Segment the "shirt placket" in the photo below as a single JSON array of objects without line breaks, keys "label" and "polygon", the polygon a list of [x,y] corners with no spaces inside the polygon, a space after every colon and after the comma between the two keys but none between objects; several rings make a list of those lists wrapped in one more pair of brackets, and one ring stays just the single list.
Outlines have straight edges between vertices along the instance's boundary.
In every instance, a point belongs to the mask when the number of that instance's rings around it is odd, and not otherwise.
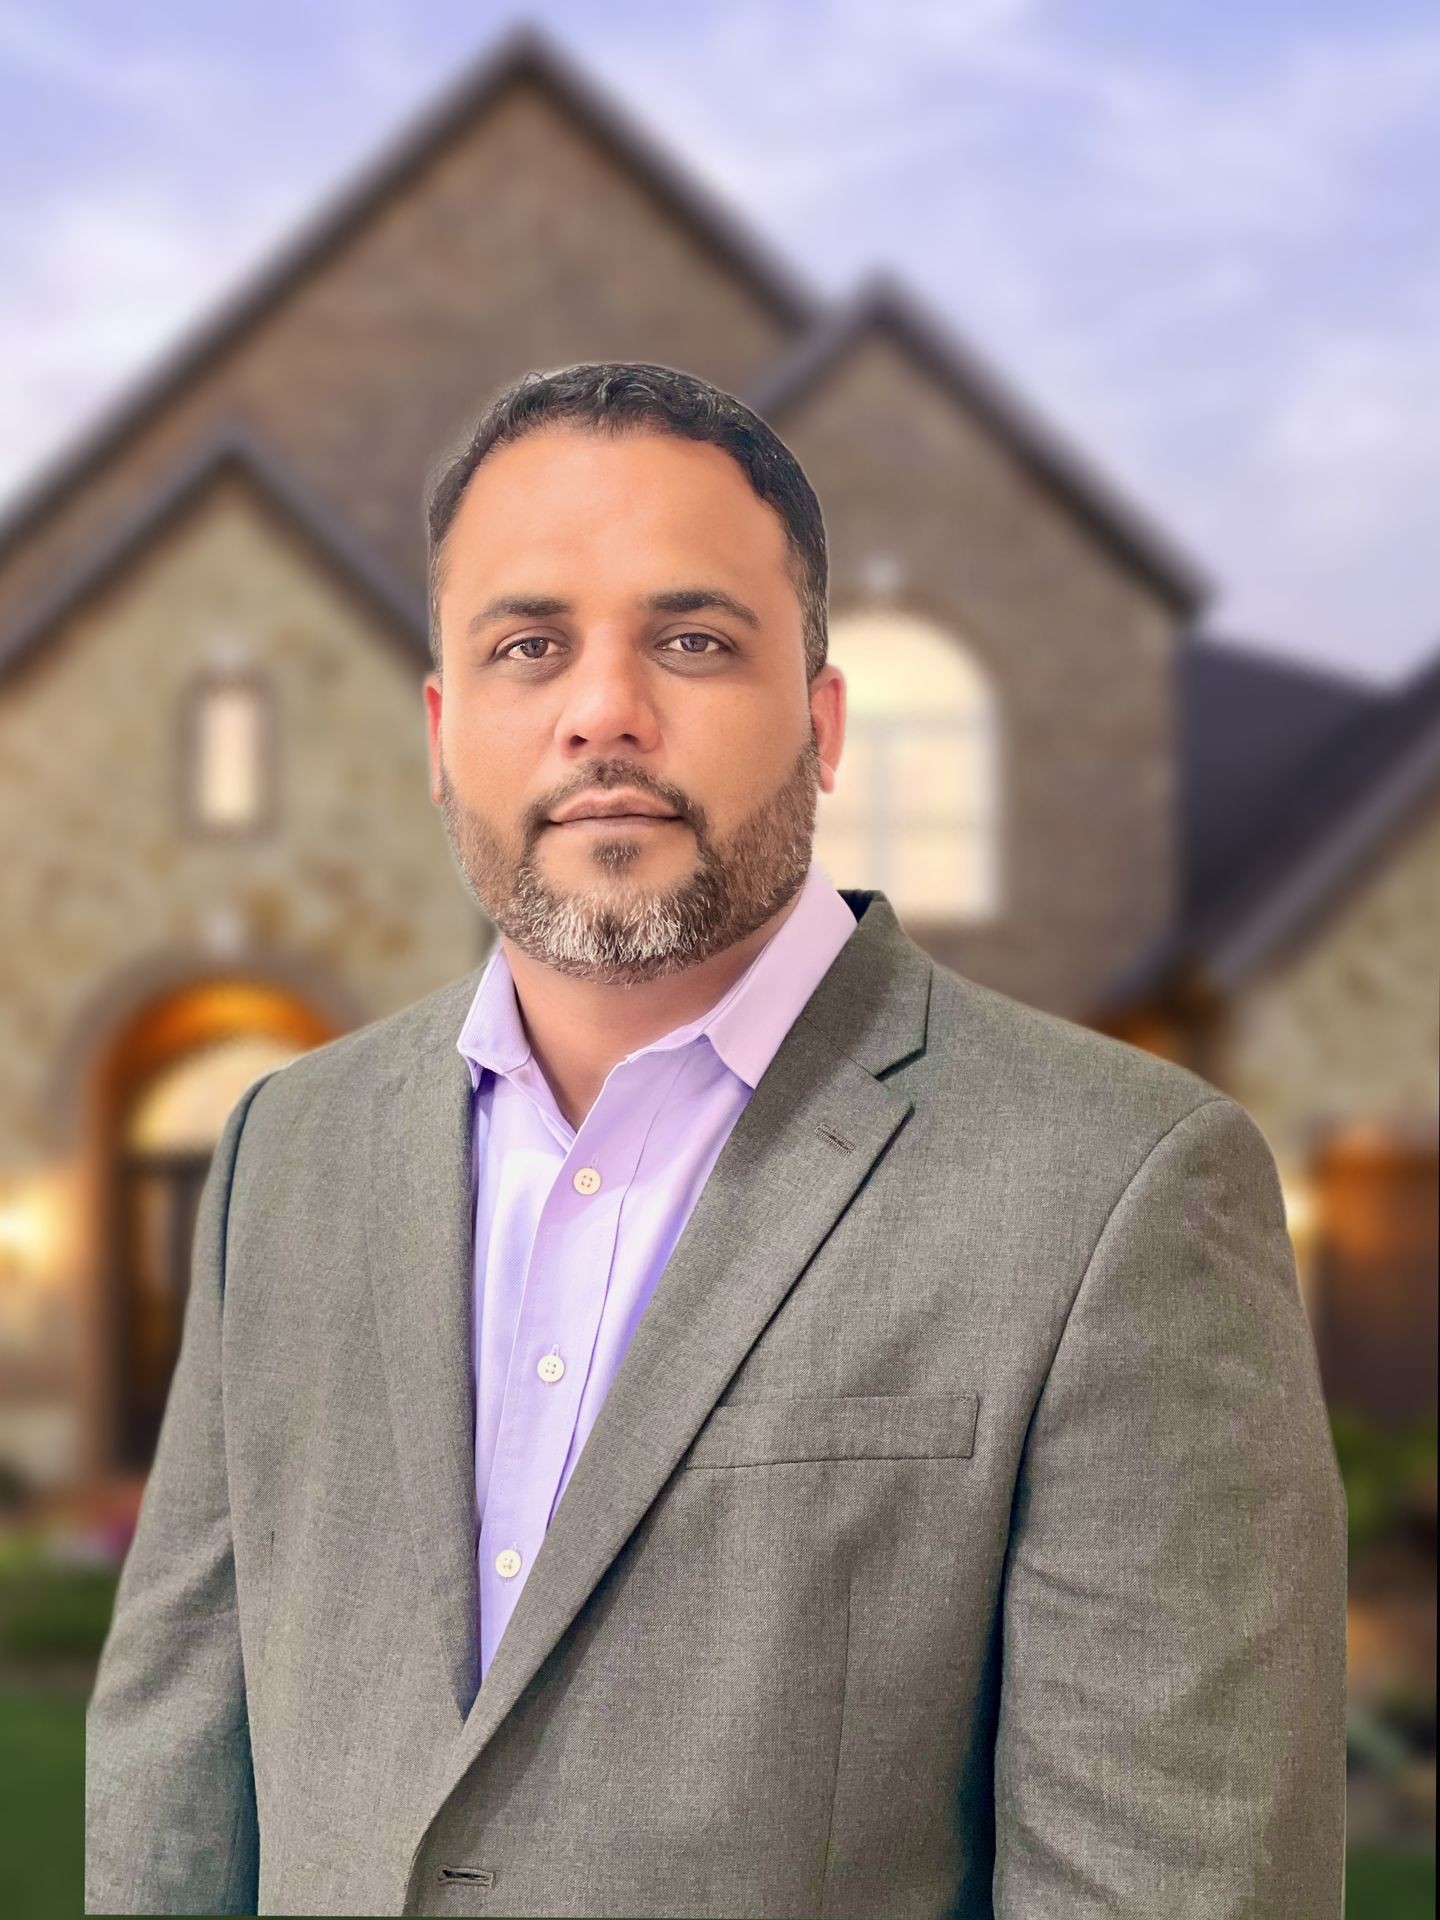
[{"label": "shirt placket", "polygon": [[634,1174],[657,1107],[676,1075],[679,1063],[666,1055],[645,1055],[616,1067],[576,1133],[542,1206],[531,1249],[512,1349],[478,1549],[483,1657],[487,1668],[544,1538],[574,1434],[614,1263],[621,1206]]}]

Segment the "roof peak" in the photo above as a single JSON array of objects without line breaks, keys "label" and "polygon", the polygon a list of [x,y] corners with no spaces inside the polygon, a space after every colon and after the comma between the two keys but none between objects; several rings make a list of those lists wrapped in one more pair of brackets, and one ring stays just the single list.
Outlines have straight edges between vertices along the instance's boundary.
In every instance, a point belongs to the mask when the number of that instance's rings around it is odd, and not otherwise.
[{"label": "roof peak", "polygon": [[1136,567],[1183,617],[1192,617],[1213,597],[1214,583],[1139,506],[1121,494],[1076,446],[1041,417],[1017,389],[959,330],[949,316],[941,316],[889,266],[869,268],[845,299],[818,318],[804,337],[746,397],[749,405],[764,415],[793,406],[837,360],[867,333],[883,329],[995,429],[1131,566]]},{"label": "roof peak", "polygon": [[480,119],[507,88],[530,81],[541,86],[666,202],[731,266],[753,293],[793,329],[809,327],[823,306],[820,297],[669,149],[662,147],[617,98],[591,79],[544,29],[527,20],[514,23],[383,143],[376,154],[329,194],[281,240],[264,263],[182,333],[180,339],[53,456],[0,512],[0,569],[21,539],[185,385],[196,379],[285,299],[304,276],[315,270],[396,191]]}]

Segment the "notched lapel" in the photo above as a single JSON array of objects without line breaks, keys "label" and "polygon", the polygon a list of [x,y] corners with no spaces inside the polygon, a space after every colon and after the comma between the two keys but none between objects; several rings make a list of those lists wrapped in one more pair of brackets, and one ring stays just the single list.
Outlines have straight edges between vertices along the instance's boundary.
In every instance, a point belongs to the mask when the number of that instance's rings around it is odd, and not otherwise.
[{"label": "notched lapel", "polygon": [[471,1706],[479,1680],[473,1372],[472,1368],[473,1256],[471,1080],[451,1034],[448,1050],[438,1032],[433,1046],[423,1049],[383,1090],[369,1121],[371,1135],[368,1260],[398,1468],[418,1565],[418,1589],[438,1642],[440,1660],[459,1721]]}]

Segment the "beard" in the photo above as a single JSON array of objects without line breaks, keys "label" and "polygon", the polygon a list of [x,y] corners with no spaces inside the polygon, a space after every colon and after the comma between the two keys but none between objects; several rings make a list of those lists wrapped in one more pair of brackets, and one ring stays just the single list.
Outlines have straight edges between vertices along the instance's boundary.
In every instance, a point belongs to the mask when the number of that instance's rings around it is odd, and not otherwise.
[{"label": "beard", "polygon": [[453,857],[472,897],[514,947],[561,974],[604,984],[638,985],[688,968],[744,939],[781,910],[802,887],[811,861],[819,779],[819,744],[812,724],[808,740],[779,789],[754,810],[721,842],[710,835],[702,812],[620,762],[600,763],[587,771],[584,788],[634,787],[675,810],[696,839],[695,869],[674,884],[651,886],[625,876],[641,857],[633,840],[595,837],[589,855],[599,877],[593,887],[557,887],[544,877],[537,856],[539,840],[550,829],[542,815],[527,824],[519,860],[487,821],[458,799],[441,758],[441,810]]}]

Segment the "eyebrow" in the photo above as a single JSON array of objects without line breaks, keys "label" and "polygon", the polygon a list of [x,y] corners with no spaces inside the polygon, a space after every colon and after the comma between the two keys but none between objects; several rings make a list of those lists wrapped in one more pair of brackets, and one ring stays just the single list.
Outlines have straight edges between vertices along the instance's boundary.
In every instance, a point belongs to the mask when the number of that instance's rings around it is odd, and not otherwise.
[{"label": "eyebrow", "polygon": [[[676,614],[687,614],[711,609],[727,613],[754,629],[759,629],[761,622],[755,611],[735,596],[718,587],[698,586],[661,590],[639,598],[635,604],[640,611]],[[473,635],[489,624],[505,618],[539,619],[571,614],[575,611],[573,603],[555,596],[509,594],[493,599],[472,616],[466,627],[466,635]]]}]

